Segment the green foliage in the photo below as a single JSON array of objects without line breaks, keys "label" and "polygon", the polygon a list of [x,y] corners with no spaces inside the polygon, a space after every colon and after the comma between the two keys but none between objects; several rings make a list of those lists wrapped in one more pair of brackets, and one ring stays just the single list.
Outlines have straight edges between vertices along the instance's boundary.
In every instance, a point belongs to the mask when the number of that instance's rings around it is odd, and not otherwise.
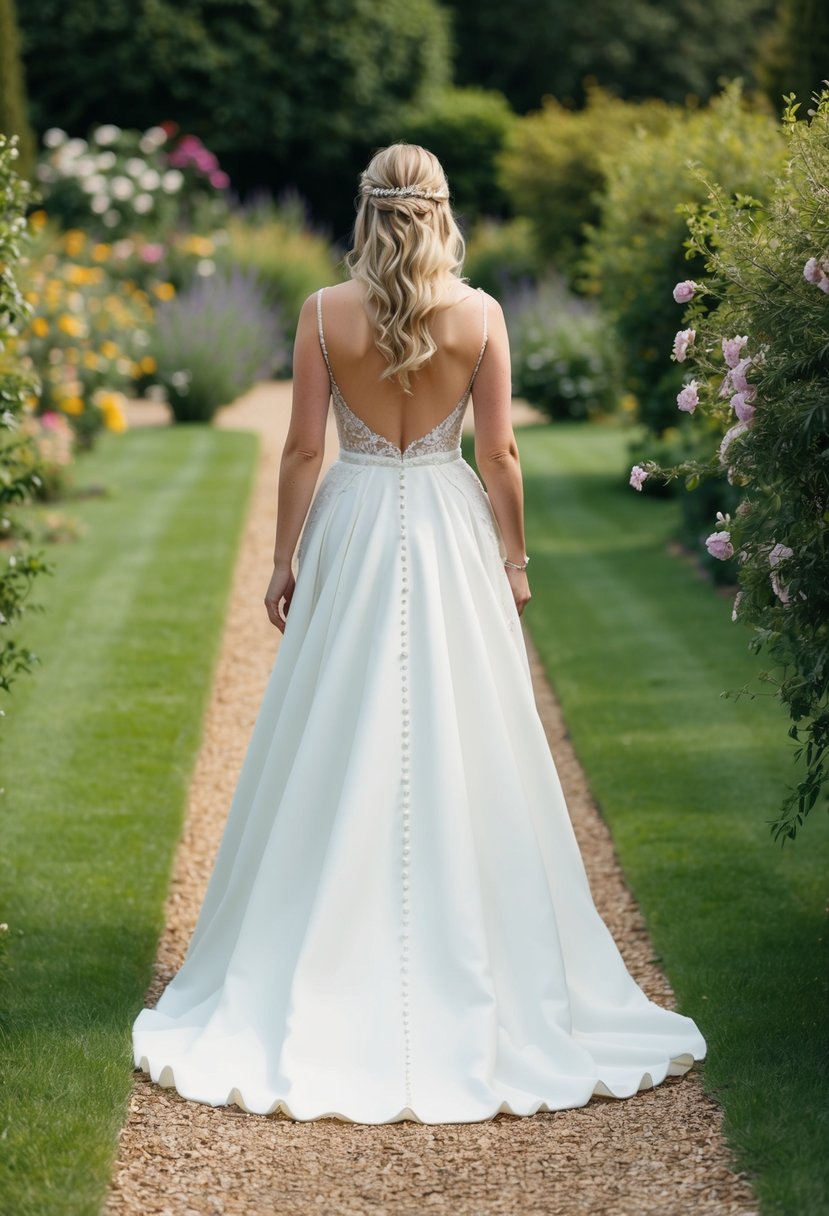
[{"label": "green foliage", "polygon": [[480,215],[499,216],[508,209],[508,201],[498,181],[495,163],[516,119],[503,95],[495,90],[474,87],[458,88],[448,87],[429,95],[421,107],[404,118],[397,128],[396,138],[425,146],[438,157],[446,170],[451,190],[453,208],[464,223],[470,226]]},{"label": "green foliage", "polygon": [[809,96],[829,74],[829,6],[822,0],[779,0],[775,24],[764,34],[759,46],[757,71],[759,82],[776,106],[781,106],[783,95],[792,92],[800,96]]},{"label": "green foliage", "polygon": [[0,0],[0,132],[9,135],[14,134],[18,136],[19,157],[17,171],[25,179],[32,180],[35,164],[35,142],[28,118],[28,110],[22,65],[20,59],[17,19],[14,0]]},{"label": "green foliage", "polygon": [[231,403],[259,379],[271,376],[286,356],[282,343],[280,316],[268,303],[255,273],[236,268],[228,274],[221,272],[196,281],[181,294],[161,304],[157,310],[156,328],[150,348],[157,362],[156,382],[166,389],[172,412],[178,422],[208,422],[219,407]]},{"label": "green foliage", "polygon": [[474,286],[479,286],[501,301],[510,289],[534,280],[538,273],[539,259],[531,224],[525,217],[518,217],[507,222],[484,217],[474,225],[467,238],[464,272]]},{"label": "green foliage", "polygon": [[263,184],[278,188],[292,182],[313,199],[317,215],[343,214],[343,197],[349,202],[355,192],[356,162],[367,158],[372,146],[387,135],[404,111],[450,81],[448,18],[436,0],[314,0],[238,0],[230,5],[210,0],[160,0],[134,7],[116,0],[28,0],[20,13],[34,124],[41,131],[57,125],[79,135],[101,119],[129,128],[147,128],[168,118],[203,139],[219,157],[237,189]]},{"label": "green foliage", "polygon": [[618,403],[617,359],[608,330],[596,306],[573,296],[561,280],[551,279],[511,295],[504,304],[510,335],[514,392],[556,419],[577,419],[615,410]]},{"label": "green foliage", "polygon": [[738,554],[739,595],[734,614],[752,629],[751,648],[767,652],[774,668],[763,675],[791,716],[791,736],[799,742],[806,774],[786,799],[771,832],[781,841],[794,837],[829,782],[829,368],[829,232],[825,218],[829,174],[829,88],[816,101],[811,121],[797,121],[793,94],[783,117],[789,157],[767,206],[732,200],[718,183],[710,183],[706,203],[688,210],[690,244],[709,276],[684,318],[697,333],[692,349],[702,416],[716,420],[719,445],[708,460],[648,469],[651,475],[701,480],[725,468],[731,484],[742,488],[742,499],[733,514],[723,511],[713,525],[722,555]]},{"label": "green foliage", "polygon": [[[26,230],[24,214],[32,193],[29,183],[18,176],[15,170],[18,154],[17,137],[0,135],[0,405],[0,538],[11,531],[8,507],[27,501],[40,484],[36,451],[32,438],[22,427],[23,420],[39,394],[38,378],[8,351],[8,344],[27,321],[31,310],[21,292],[15,277],[16,267],[23,253]],[[27,542],[15,548],[0,539],[0,629],[4,630],[0,648],[0,689],[7,693],[18,674],[30,670],[38,655],[7,635],[8,628],[34,607],[27,601],[35,577],[48,569],[40,553],[33,551]]]},{"label": "green foliage", "polygon": [[593,0],[482,0],[450,0],[454,40],[457,46],[456,77],[460,85],[483,82],[502,91],[519,113],[535,109],[547,93],[581,104],[591,79],[627,98],[657,97],[682,104],[690,93],[703,101],[716,92],[721,78],[747,74],[757,39],[772,15],[774,0],[719,0],[716,7],[694,0]]},{"label": "green foliage", "polygon": [[588,89],[586,108],[576,111],[547,96],[542,109],[515,122],[499,163],[500,178],[516,214],[530,218],[540,254],[562,271],[571,271],[583,240],[584,226],[598,218],[599,201],[607,170],[604,158],[609,153],[620,154],[625,141],[639,130],[661,133],[669,124],[671,109],[658,101],[639,105],[629,104],[594,86]]},{"label": "green foliage", "polygon": [[694,277],[701,270],[701,258],[683,245],[688,232],[681,205],[705,199],[706,187],[695,168],[720,182],[727,197],[767,197],[782,160],[783,140],[777,123],[767,108],[755,109],[745,100],[738,80],[727,87],[708,107],[697,111],[675,111],[664,133],[641,132],[605,158],[607,185],[601,200],[599,223],[590,228],[585,254],[582,287],[598,296],[608,321],[614,325],[624,360],[623,374],[626,389],[637,397],[641,421],[657,435],[677,420],[676,397],[683,380],[682,367],[669,359],[679,311],[671,298],[676,281]]},{"label": "green foliage", "polygon": [[295,195],[284,197],[277,206],[269,201],[233,215],[226,226],[227,240],[220,250],[220,261],[225,267],[236,266],[255,272],[268,302],[278,310],[283,319],[286,341],[292,345],[299,313],[304,301],[315,289],[340,281],[335,251],[326,235],[311,225],[301,200]]}]

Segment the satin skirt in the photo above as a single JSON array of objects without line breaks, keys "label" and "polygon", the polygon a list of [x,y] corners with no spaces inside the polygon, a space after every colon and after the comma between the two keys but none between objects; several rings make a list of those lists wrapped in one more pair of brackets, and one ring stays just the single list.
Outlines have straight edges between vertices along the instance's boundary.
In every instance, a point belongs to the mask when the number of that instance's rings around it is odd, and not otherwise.
[{"label": "satin skirt", "polygon": [[595,905],[534,698],[526,649],[503,564],[504,548],[487,494],[459,449],[409,459],[342,451],[317,488],[300,543],[296,586],[284,634],[250,740],[203,905],[183,964],[154,1007],[141,1010],[132,1027],[135,1066],[189,1100],[306,1120],[327,1117],[372,1124],[410,1119],[426,1123],[459,1123],[582,1106],[595,1094],[623,1099],[686,1071],[706,1054],[706,1042],[692,1018],[654,1004],[634,981]]}]

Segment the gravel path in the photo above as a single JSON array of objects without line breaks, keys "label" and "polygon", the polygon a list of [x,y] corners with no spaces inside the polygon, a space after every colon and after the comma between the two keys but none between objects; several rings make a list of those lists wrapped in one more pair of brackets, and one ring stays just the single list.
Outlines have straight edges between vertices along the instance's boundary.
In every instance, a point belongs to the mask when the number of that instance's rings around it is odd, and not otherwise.
[{"label": "gravel path", "polygon": [[[138,1072],[105,1210],[107,1216],[330,1216],[414,1216],[434,1212],[462,1216],[756,1216],[757,1205],[745,1174],[736,1173],[721,1133],[722,1109],[703,1092],[698,1064],[690,1072],[623,1100],[596,1097],[585,1107],[522,1118],[502,1114],[487,1123],[426,1126],[407,1122],[380,1126],[354,1125],[332,1120],[296,1124],[281,1116],[250,1116],[235,1106],[215,1108],[185,1101]],[[223,642],[167,906],[167,922],[148,999],[151,1004],[179,966],[196,919],[250,733],[281,636],[268,622],[262,602],[271,563],[279,459],[290,410],[290,384],[261,385],[217,418],[218,426],[258,430],[262,438],[260,465],[238,561]],[[585,777],[572,751],[557,703],[527,635],[537,701],[557,763],[596,903],[634,976],[652,999],[674,1008],[673,992],[660,970],[640,914],[618,865],[610,835],[590,796]],[[331,420],[326,464],[336,453],[336,435]],[[531,420],[531,413],[516,406],[516,423]],[[140,404],[132,421],[142,421]]]}]

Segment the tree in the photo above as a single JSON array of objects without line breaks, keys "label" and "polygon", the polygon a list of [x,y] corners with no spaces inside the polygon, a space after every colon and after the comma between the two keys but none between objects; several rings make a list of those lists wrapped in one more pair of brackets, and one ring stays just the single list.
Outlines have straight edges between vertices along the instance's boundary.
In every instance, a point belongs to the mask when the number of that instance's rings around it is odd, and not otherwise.
[{"label": "tree", "polygon": [[783,95],[791,91],[800,96],[809,96],[829,74],[829,8],[824,0],[780,0],[774,27],[761,40],[759,51],[758,78],[773,102],[779,107],[782,103]]},{"label": "tree", "polygon": [[41,131],[54,124],[81,136],[94,121],[142,129],[169,118],[204,140],[220,157],[237,187],[294,185],[313,202],[317,215],[342,222],[356,188],[356,171],[378,141],[386,140],[406,106],[420,103],[449,80],[448,18],[434,0],[389,0],[379,7],[370,0],[228,0],[141,0],[133,6],[118,0],[28,0],[20,14],[34,125]]},{"label": "tree", "polygon": [[0,132],[9,135],[17,135],[19,156],[17,163],[17,172],[24,178],[31,180],[36,159],[34,138],[29,123],[22,65],[20,61],[18,31],[14,0],[0,0]]},{"label": "tree", "polygon": [[450,0],[456,49],[456,80],[461,85],[470,83],[501,90],[519,113],[537,108],[546,94],[581,105],[585,97],[585,81],[590,78],[627,99],[661,98],[681,104],[689,93],[704,101],[718,90],[720,78],[740,75],[750,87],[754,83],[750,70],[756,39],[772,17],[774,0],[722,0],[715,8],[704,0],[602,0],[513,0]]}]

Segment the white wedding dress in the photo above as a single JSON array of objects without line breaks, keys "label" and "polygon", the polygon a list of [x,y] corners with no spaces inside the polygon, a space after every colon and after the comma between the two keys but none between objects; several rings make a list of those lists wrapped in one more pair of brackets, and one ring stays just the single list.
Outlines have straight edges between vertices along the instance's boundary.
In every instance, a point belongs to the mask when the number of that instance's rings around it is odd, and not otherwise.
[{"label": "white wedding dress", "polygon": [[300,540],[296,586],[283,637],[246,754],[213,873],[185,961],[156,1004],[140,1012],[133,1026],[134,1065],[190,1100],[307,1120],[328,1116],[370,1124],[412,1119],[428,1123],[467,1122],[585,1105],[594,1094],[622,1099],[688,1070],[707,1050],[694,1020],[651,1002],[633,979],[595,906],[532,690],[526,647],[502,562],[506,552],[486,492],[459,447],[463,417],[486,344],[486,295],[482,348],[467,391],[445,420],[403,451],[374,432],[348,407],[334,379],[323,335],[320,291],[317,300],[320,339],[329,371],[341,452],[319,485]]}]

